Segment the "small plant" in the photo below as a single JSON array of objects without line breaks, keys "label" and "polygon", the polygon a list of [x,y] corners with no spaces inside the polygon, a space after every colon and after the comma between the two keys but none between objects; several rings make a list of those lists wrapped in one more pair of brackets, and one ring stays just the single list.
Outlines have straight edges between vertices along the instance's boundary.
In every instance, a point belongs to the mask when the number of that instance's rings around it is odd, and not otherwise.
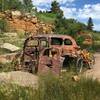
[{"label": "small plant", "polygon": [[8,30],[8,28],[7,21],[4,19],[0,19],[0,33]]},{"label": "small plant", "polygon": [[81,45],[79,46],[83,45],[83,41],[85,40],[84,37],[81,36],[76,39],[78,45]]},{"label": "small plant", "polygon": [[6,64],[0,63],[0,72],[5,72],[14,71],[14,66],[13,68],[11,63],[4,63]]}]

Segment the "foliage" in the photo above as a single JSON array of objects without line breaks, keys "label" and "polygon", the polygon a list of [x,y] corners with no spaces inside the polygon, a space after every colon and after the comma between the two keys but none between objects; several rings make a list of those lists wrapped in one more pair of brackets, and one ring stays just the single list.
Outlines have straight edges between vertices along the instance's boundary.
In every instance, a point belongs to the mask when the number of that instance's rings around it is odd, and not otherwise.
[{"label": "foliage", "polygon": [[55,22],[55,33],[62,34],[66,34],[70,35],[74,37],[76,37],[77,33],[81,31],[86,30],[86,25],[77,21],[78,20],[72,19],[66,19],[62,17],[57,17],[56,21]]},{"label": "foliage", "polygon": [[25,1],[17,0],[0,0],[0,11],[2,11],[2,12],[6,10],[17,10],[30,12],[32,8],[33,7],[32,2],[31,0],[23,0]]},{"label": "foliage", "polygon": [[77,37],[76,41],[78,45],[82,46],[80,45],[82,45],[84,40],[85,40],[83,36],[78,36],[80,37]]},{"label": "foliage", "polygon": [[1,7],[0,5],[0,11],[11,10],[13,9],[18,10],[22,9],[23,5],[22,4],[19,0],[1,0],[0,3]]},{"label": "foliage", "polygon": [[0,11],[4,11],[8,9],[8,1],[6,0],[0,0]]},{"label": "foliage", "polygon": [[66,19],[67,30],[66,33],[74,37],[76,37],[77,33],[81,32],[82,31],[86,30],[86,25],[82,23],[77,21],[78,20],[72,19]]},{"label": "foliage", "polygon": [[[65,20],[61,14],[59,14],[61,13],[57,14],[56,19],[54,24],[55,26],[55,30],[54,28],[55,33],[62,34],[66,31],[65,30],[65,26],[66,28],[65,24]],[[63,33],[61,33],[62,31]]]},{"label": "foliage", "polygon": [[40,21],[51,24],[53,24],[56,18],[56,14],[47,12],[38,12],[40,13],[36,13],[36,15]]},{"label": "foliage", "polygon": [[9,0],[8,3],[8,9],[10,10],[14,10],[12,9],[17,10],[23,9],[22,8],[23,6],[21,2],[17,0]]},{"label": "foliage", "polygon": [[77,21],[78,20],[72,19],[68,19],[64,18],[63,13],[64,12],[60,9],[59,4],[58,2],[54,1],[53,1],[51,5],[51,11],[52,13],[56,13],[56,18],[54,22],[55,27],[54,32],[60,34],[68,34],[74,37],[74,35],[75,37],[77,33],[81,31],[86,30],[86,25]]},{"label": "foliage", "polygon": [[31,11],[33,7],[32,0],[23,0],[24,4],[24,8],[26,9],[26,12],[31,12]]},{"label": "foliage", "polygon": [[92,31],[93,29],[93,27],[94,25],[91,17],[89,17],[87,24],[87,29]]},{"label": "foliage", "polygon": [[53,2],[52,0],[51,7],[51,11],[52,13],[56,13],[56,14],[61,12],[62,10],[60,8],[59,3],[55,0]]},{"label": "foliage", "polygon": [[42,21],[46,23],[53,24],[54,24],[55,27],[53,31],[57,34],[66,34],[70,35],[74,37],[76,37],[76,35],[78,32],[86,30],[86,28],[87,28],[85,24],[81,23],[74,19],[68,19],[64,18],[63,13],[63,12],[57,14],[50,12],[40,12],[35,15]]},{"label": "foliage", "polygon": [[4,19],[0,19],[0,33],[8,30],[8,26],[6,20]]},{"label": "foliage", "polygon": [[7,72],[14,71],[14,68],[13,68],[11,63],[3,63],[5,64],[1,63],[0,64],[0,72]]}]

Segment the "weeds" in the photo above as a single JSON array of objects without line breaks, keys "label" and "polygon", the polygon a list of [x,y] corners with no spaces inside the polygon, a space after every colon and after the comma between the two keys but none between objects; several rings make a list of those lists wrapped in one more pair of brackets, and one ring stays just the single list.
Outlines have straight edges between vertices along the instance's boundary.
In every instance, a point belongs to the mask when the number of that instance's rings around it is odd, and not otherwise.
[{"label": "weeds", "polygon": [[4,63],[6,64],[0,63],[0,72],[5,72],[14,71],[14,67],[12,67],[12,63],[11,62],[7,63]]},{"label": "weeds", "polygon": [[95,100],[99,100],[100,96],[100,83],[96,80],[91,79],[83,78],[79,81],[77,82],[73,81],[71,77],[72,77],[72,73],[66,73],[62,75],[63,76],[59,78],[59,77],[54,76],[50,74],[45,75],[41,76],[40,77],[38,88],[39,89],[34,89],[27,87],[20,87],[16,85],[8,84],[1,84],[0,87],[0,96],[1,100],[8,100],[9,97],[9,100],[94,100],[95,97]]}]

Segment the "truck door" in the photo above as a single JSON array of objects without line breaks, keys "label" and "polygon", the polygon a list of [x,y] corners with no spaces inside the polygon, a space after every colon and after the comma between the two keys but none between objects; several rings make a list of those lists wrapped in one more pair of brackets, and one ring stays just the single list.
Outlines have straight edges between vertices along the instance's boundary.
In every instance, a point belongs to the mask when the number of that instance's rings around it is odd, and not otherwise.
[{"label": "truck door", "polygon": [[41,73],[47,73],[48,71],[53,73],[54,74],[59,75],[61,70],[60,56],[59,49],[55,48],[47,48],[43,50],[43,53],[42,51],[39,59],[39,61],[38,72]]},{"label": "truck door", "polygon": [[22,66],[24,70],[31,72],[37,72],[38,63],[39,55],[39,40],[37,38],[33,38],[32,37],[28,38],[25,42],[23,51],[23,55],[21,60],[22,62]]}]

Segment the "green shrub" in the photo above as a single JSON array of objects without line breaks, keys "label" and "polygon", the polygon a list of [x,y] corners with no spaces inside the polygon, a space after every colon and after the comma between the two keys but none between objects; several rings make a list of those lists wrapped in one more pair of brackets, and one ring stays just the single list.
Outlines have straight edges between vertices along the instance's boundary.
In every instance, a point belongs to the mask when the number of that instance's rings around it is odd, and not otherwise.
[{"label": "green shrub", "polygon": [[13,68],[11,63],[3,63],[5,64],[1,63],[0,64],[0,72],[5,72],[14,71],[14,66]]},{"label": "green shrub", "polygon": [[79,36],[81,37],[77,37],[76,41],[78,45],[82,45],[84,40],[85,40],[83,36]]},{"label": "green shrub", "polygon": [[7,31],[8,29],[7,21],[4,19],[0,19],[0,31],[3,32]]},{"label": "green shrub", "polygon": [[36,15],[39,19],[41,21],[47,23],[52,23],[50,24],[54,23],[56,16],[56,14],[51,13],[47,13],[43,12],[45,13],[37,13]]}]

